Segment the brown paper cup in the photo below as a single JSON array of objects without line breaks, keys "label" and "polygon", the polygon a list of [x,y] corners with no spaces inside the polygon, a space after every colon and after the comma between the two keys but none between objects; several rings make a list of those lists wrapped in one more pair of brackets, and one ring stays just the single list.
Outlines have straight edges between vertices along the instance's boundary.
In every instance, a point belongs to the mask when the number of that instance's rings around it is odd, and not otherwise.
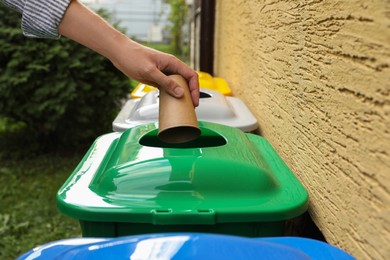
[{"label": "brown paper cup", "polygon": [[168,143],[184,143],[196,139],[201,133],[198,123],[187,82],[184,78],[178,75],[171,75],[170,77],[180,85],[184,91],[184,95],[180,98],[173,97],[162,88],[160,89],[159,100],[159,127],[158,138],[162,141]]}]

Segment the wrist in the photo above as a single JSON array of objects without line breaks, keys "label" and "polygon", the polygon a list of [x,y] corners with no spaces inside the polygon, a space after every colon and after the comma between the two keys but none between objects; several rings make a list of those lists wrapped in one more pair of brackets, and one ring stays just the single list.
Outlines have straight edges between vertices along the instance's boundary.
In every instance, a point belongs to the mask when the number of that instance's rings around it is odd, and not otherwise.
[{"label": "wrist", "polygon": [[[142,50],[142,46],[136,42],[130,39],[126,35],[122,34],[115,36],[112,40],[112,44],[110,48],[109,46],[108,52],[106,57],[121,71],[126,75],[129,76],[129,69],[134,66],[137,61],[136,57]],[[131,58],[131,64],[128,62]]]},{"label": "wrist", "polygon": [[120,59],[124,52],[124,48],[129,44],[129,39],[127,36],[120,32],[112,28],[113,29],[110,33],[104,40],[101,44],[101,54],[107,58],[113,63],[118,63]]}]

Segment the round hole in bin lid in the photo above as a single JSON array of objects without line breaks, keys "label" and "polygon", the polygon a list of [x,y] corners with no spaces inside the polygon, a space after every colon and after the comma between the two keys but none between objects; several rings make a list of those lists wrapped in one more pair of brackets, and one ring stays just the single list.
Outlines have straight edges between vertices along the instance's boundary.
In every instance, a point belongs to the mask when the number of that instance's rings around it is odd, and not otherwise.
[{"label": "round hole in bin lid", "polygon": [[[200,91],[199,96],[199,98],[210,98],[213,96],[211,94],[204,92]],[[159,98],[159,95],[156,96]]]},{"label": "round hole in bin lid", "polygon": [[199,98],[211,98],[212,97],[211,94],[207,93],[201,91],[200,94]]},{"label": "round hole in bin lid", "polygon": [[201,127],[201,133],[199,137],[191,141],[183,143],[168,143],[164,142],[157,137],[158,129],[152,130],[140,138],[139,143],[144,146],[154,147],[169,148],[203,148],[221,146],[225,145],[227,142],[225,138],[221,135],[214,131],[210,129]]}]

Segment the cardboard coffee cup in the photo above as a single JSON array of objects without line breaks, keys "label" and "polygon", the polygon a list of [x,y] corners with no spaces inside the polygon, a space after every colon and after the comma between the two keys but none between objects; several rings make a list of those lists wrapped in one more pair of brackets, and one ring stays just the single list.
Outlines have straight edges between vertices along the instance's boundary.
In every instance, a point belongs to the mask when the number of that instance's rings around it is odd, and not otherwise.
[{"label": "cardboard coffee cup", "polygon": [[173,97],[162,88],[160,88],[159,101],[159,127],[158,138],[162,141],[168,143],[183,143],[191,141],[199,137],[201,132],[198,123],[195,110],[189,90],[187,82],[181,75],[170,75],[170,77],[177,82],[184,91],[184,95],[180,98]]}]

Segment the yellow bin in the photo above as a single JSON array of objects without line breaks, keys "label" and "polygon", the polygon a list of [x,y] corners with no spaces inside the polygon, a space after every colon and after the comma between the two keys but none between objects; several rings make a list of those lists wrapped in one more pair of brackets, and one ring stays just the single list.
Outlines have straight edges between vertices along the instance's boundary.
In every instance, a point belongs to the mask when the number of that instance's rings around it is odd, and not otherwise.
[{"label": "yellow bin", "polygon": [[[227,83],[223,78],[213,77],[208,73],[204,72],[197,72],[199,77],[199,82],[200,88],[202,88],[214,90],[219,92],[226,96],[232,96],[232,93],[230,88]],[[140,98],[146,94],[148,92],[153,91],[158,89],[155,87],[141,83],[139,83],[135,89],[131,92],[131,98]]]}]

